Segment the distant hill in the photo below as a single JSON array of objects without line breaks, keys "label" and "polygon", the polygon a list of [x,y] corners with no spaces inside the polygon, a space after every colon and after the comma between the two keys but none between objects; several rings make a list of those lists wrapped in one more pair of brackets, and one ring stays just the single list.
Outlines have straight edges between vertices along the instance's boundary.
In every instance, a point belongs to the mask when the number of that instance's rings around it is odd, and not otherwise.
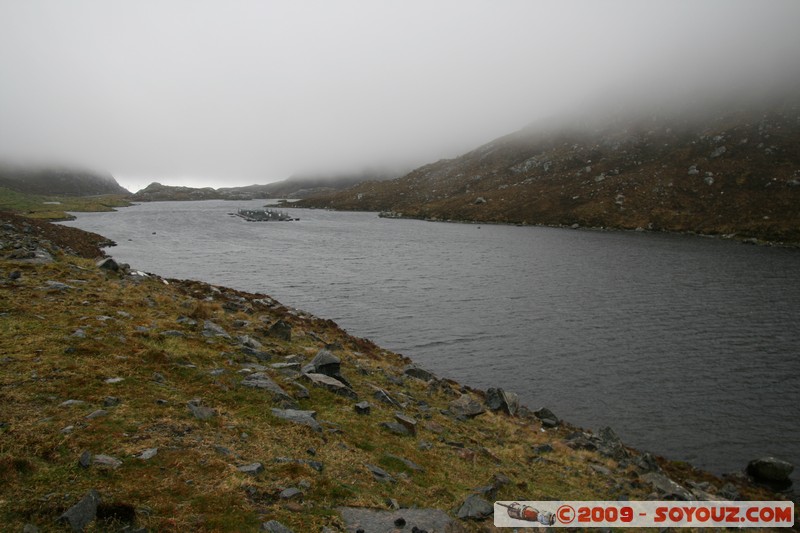
[{"label": "distant hill", "polygon": [[383,180],[395,178],[403,174],[399,171],[375,170],[370,169],[358,172],[327,175],[305,175],[293,176],[284,180],[268,184],[215,189],[211,188],[196,188],[177,186],[168,186],[155,182],[131,196],[133,201],[183,201],[216,199],[231,200],[245,200],[261,198],[304,198],[315,194],[340,190],[368,180]]},{"label": "distant hill", "polygon": [[120,186],[110,174],[103,174],[90,171],[65,168],[40,168],[16,166],[5,164],[0,164],[0,187],[26,194],[58,196],[89,196],[114,194],[130,195],[129,191]]},{"label": "distant hill", "polygon": [[757,111],[737,109],[683,115],[653,114],[643,117],[595,121],[593,125],[579,124],[528,128],[490,142],[458,158],[438,161],[392,181],[364,183],[346,190],[317,196],[298,202],[299,206],[337,209],[386,211],[389,215],[430,219],[697,232],[800,243],[800,105],[786,103]]}]

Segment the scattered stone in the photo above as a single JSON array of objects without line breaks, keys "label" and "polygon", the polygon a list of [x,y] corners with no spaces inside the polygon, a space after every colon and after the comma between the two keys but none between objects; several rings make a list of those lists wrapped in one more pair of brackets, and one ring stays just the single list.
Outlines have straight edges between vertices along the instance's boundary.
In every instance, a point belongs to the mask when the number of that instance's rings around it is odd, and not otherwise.
[{"label": "scattered stone", "polygon": [[303,494],[301,490],[296,488],[292,487],[282,490],[279,495],[279,498],[285,500],[289,500],[298,498],[301,499]]},{"label": "scattered stone", "polygon": [[138,455],[137,458],[143,460],[148,460],[156,456],[158,452],[158,448],[151,448],[145,450]]},{"label": "scattered stone", "polygon": [[718,147],[714,150],[711,153],[709,157],[712,158],[716,158],[721,156],[728,151],[725,145]]},{"label": "scattered stone", "polygon": [[516,414],[519,408],[519,398],[517,394],[505,391],[501,388],[489,388],[487,391],[486,406],[493,411],[499,411],[501,410],[512,416]]},{"label": "scattered stone", "polygon": [[404,531],[410,531],[416,533],[431,531],[441,532],[458,530],[451,529],[455,524],[451,517],[444,511],[436,509],[406,509],[389,511],[371,509],[360,507],[341,507],[337,509],[341,515],[347,531],[384,532],[395,531],[400,527]]},{"label": "scattered stone", "polygon": [[336,378],[320,373],[304,373],[303,377],[315,385],[327,389],[336,394],[356,400],[358,399],[358,395],[349,387]]},{"label": "scattered stone", "polygon": [[93,489],[86,494],[80,501],[71,507],[60,516],[58,521],[66,524],[75,532],[83,531],[96,517],[98,505],[102,502],[99,493]]},{"label": "scattered stone", "polygon": [[275,382],[266,374],[262,372],[257,372],[247,376],[241,383],[242,386],[267,390],[279,399],[284,400],[292,401],[291,397]]},{"label": "scattered stone", "polygon": [[341,360],[327,349],[320,349],[311,362],[302,369],[303,373],[314,373],[323,374],[338,379],[340,378]]},{"label": "scattered stone", "polygon": [[545,427],[553,428],[558,426],[560,421],[548,408],[544,407],[534,412],[534,415],[541,420],[542,426]]},{"label": "scattered stone", "polygon": [[94,466],[102,468],[115,469],[122,465],[122,461],[114,457],[106,455],[101,454],[95,455],[92,459],[92,463]]},{"label": "scattered stone", "polygon": [[479,415],[485,412],[483,406],[476,400],[467,394],[462,394],[459,398],[450,402],[449,407],[450,411],[457,416],[474,417]]},{"label": "scattered stone", "polygon": [[316,420],[316,412],[293,409],[283,409],[271,408],[272,415],[291,422],[311,427],[314,431],[321,432],[322,428]]},{"label": "scattered stone", "polygon": [[396,435],[401,436],[411,436],[411,432],[403,425],[399,423],[395,422],[383,422],[378,425]]},{"label": "scattered stone", "polygon": [[83,451],[80,456],[78,462],[79,466],[85,469],[90,467],[92,463],[92,458],[93,460],[92,454],[88,451]]},{"label": "scattered stone", "polygon": [[57,281],[49,280],[45,282],[46,288],[54,290],[61,290],[61,291],[73,289],[76,287]]},{"label": "scattered stone", "polygon": [[310,398],[310,394],[307,388],[299,383],[293,381],[289,383],[295,390],[294,397],[297,399],[305,399]]},{"label": "scattered stone", "polygon": [[395,420],[405,427],[412,436],[416,436],[417,432],[417,422],[416,420],[401,413],[395,413]]},{"label": "scattered stone", "polygon": [[71,336],[75,338],[81,338],[81,339],[86,337],[86,334],[84,330],[80,328],[78,328],[73,332]]},{"label": "scattered stone", "polygon": [[662,473],[652,472],[642,475],[640,479],[651,484],[658,493],[661,499],[689,501],[694,499],[691,493],[686,489]]},{"label": "scattered stone", "polygon": [[113,272],[119,272],[120,268],[119,264],[113,259],[111,257],[99,260],[96,264],[97,268],[108,271]]},{"label": "scattered stone", "polygon": [[412,461],[408,459],[388,453],[385,455],[390,458],[401,462],[408,468],[413,471],[424,472],[424,468]]},{"label": "scattered stone", "polygon": [[111,396],[109,396],[105,398],[103,402],[103,406],[108,408],[118,406],[121,402],[120,398]]},{"label": "scattered stone", "polygon": [[239,471],[248,475],[255,476],[264,471],[264,468],[261,462],[253,463],[237,467]]},{"label": "scattered stone", "polygon": [[717,495],[728,500],[733,501],[739,500],[741,496],[737,488],[731,483],[727,482],[717,491]]},{"label": "scattered stone", "polygon": [[293,531],[285,526],[279,522],[275,520],[270,520],[270,521],[263,523],[260,528],[261,531],[272,533],[293,533]]},{"label": "scattered stone", "polygon": [[290,343],[291,339],[292,325],[282,320],[278,320],[270,326],[267,330],[267,334],[271,337],[273,337]]},{"label": "scattered stone", "polygon": [[425,381],[431,381],[437,378],[431,373],[427,371],[412,364],[407,366],[403,369],[403,373],[408,376]]},{"label": "scattered stone", "polygon": [[197,321],[189,317],[183,316],[179,316],[176,321],[178,323],[186,326],[193,327],[197,325]]},{"label": "scattered stone", "polygon": [[118,377],[111,377],[113,378],[109,378],[104,381],[107,384],[115,384],[124,381],[124,378]]},{"label": "scattered stone", "polygon": [[207,337],[222,337],[227,339],[231,338],[229,334],[220,326],[213,322],[209,320],[205,320],[204,323],[203,335]]},{"label": "scattered stone", "polygon": [[600,440],[598,451],[605,456],[620,460],[628,458],[630,456],[629,452],[625,449],[620,439],[611,427],[605,427],[600,430],[598,435]]},{"label": "scattered stone", "polygon": [[291,463],[303,465],[306,465],[318,472],[322,472],[324,468],[324,463],[317,461],[312,461],[301,459],[296,459],[284,457],[276,457],[273,461],[277,463]]},{"label": "scattered stone", "polygon": [[386,471],[374,465],[368,464],[364,464],[373,475],[377,481],[394,483],[396,481],[394,477]]},{"label": "scattered stone", "polygon": [[243,346],[251,348],[255,350],[263,350],[263,345],[259,341],[247,335],[237,337],[237,339]]},{"label": "scattered stone", "polygon": [[70,407],[79,405],[83,405],[87,402],[81,400],[77,400],[71,399],[65,401],[58,405],[61,407]]},{"label": "scattered stone", "polygon": [[388,394],[385,390],[378,388],[375,392],[373,396],[376,399],[382,402],[393,406],[397,408],[402,408],[399,402],[398,402]]},{"label": "scattered stone", "polygon": [[160,335],[164,337],[169,337],[182,338],[187,336],[184,332],[176,330],[166,330],[160,333]]},{"label": "scattered stone", "polygon": [[553,446],[547,443],[543,444],[532,446],[532,450],[535,454],[539,455],[543,453],[547,453],[555,451],[554,450]]},{"label": "scattered stone", "polygon": [[366,401],[362,401],[354,405],[354,409],[357,414],[364,415],[369,415],[371,411],[371,405]]},{"label": "scattered stone", "polygon": [[93,419],[103,417],[108,415],[108,411],[104,410],[96,410],[91,413],[84,418],[89,419]]},{"label": "scattered stone", "polygon": [[493,515],[493,506],[488,502],[476,494],[472,494],[466,498],[457,512],[457,517],[460,519],[483,520]]},{"label": "scattered stone", "polygon": [[772,457],[763,457],[749,462],[746,469],[747,474],[754,478],[757,481],[763,482],[782,483],[791,482],[789,477],[795,467],[791,463]]},{"label": "scattered stone", "polygon": [[637,456],[633,459],[633,463],[640,469],[645,472],[661,472],[661,468],[656,459],[651,453],[647,452]]},{"label": "scattered stone", "polygon": [[207,420],[212,418],[216,416],[217,414],[215,410],[211,408],[204,406],[200,405],[198,401],[193,400],[189,402],[188,401],[187,406],[191,412],[194,417],[200,420]]}]

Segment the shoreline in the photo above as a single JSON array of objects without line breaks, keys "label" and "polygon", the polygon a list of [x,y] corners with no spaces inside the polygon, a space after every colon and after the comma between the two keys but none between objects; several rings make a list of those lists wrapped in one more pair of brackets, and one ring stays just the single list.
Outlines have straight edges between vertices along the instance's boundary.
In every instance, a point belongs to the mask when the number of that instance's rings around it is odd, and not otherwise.
[{"label": "shoreline", "polygon": [[[285,402],[320,412],[319,418],[331,418],[334,426],[323,425],[323,439],[310,435],[318,454],[325,456],[333,468],[346,477],[355,475],[361,480],[355,486],[372,486],[376,472],[357,473],[340,466],[336,451],[329,446],[336,440],[361,457],[378,455],[377,462],[397,475],[405,472],[406,477],[389,484],[390,493],[406,494],[401,498],[419,505],[431,498],[428,489],[447,482],[437,477],[437,470],[460,471],[477,486],[493,471],[525,485],[526,489],[513,488],[495,489],[511,499],[526,499],[519,495],[533,495],[531,489],[551,477],[548,468],[564,473],[564,480],[557,475],[545,485],[552,490],[585,498],[606,499],[619,489],[641,499],[650,491],[657,496],[665,493],[651,479],[676,481],[691,498],[698,492],[718,491],[724,487],[721,479],[683,463],[677,463],[629,449],[609,430],[595,436],[560,420],[549,412],[532,412],[523,406],[513,407],[513,401],[500,401],[498,411],[487,404],[497,405],[497,392],[481,391],[444,379],[410,370],[411,360],[378,347],[368,340],[352,337],[331,321],[286,307],[266,295],[248,293],[196,281],[164,279],[156,275],[145,275],[118,265],[119,270],[105,271],[62,251],[67,245],[48,235],[52,245],[53,262],[39,265],[3,258],[3,273],[10,265],[19,269],[21,276],[12,282],[3,280],[1,290],[13,296],[17,306],[0,310],[6,315],[20,313],[20,321],[36,323],[36,314],[21,311],[27,300],[19,292],[36,294],[42,278],[55,277],[55,282],[70,285],[70,276],[85,276],[85,284],[73,283],[69,289],[47,289],[44,294],[59,305],[80,306],[78,300],[94,294],[95,303],[77,314],[97,312],[109,302],[106,292],[117,294],[116,310],[131,316],[119,318],[121,332],[146,355],[142,365],[126,368],[130,380],[145,384],[144,389],[165,390],[145,377],[149,371],[165,375],[166,383],[200,392],[217,417],[229,419],[238,427],[239,410],[249,410],[237,395],[243,390],[238,377],[264,374],[285,393],[272,396],[272,405],[281,405]],[[351,397],[306,379],[301,365],[325,349],[339,359],[339,373],[351,385],[349,389],[372,404],[373,415],[352,415]],[[67,337],[76,350],[68,354],[56,351],[46,345],[40,345],[51,361],[44,367],[61,367],[69,361],[64,357],[75,354],[88,361],[97,348],[121,353],[112,336],[97,340],[90,333],[88,343],[95,347],[87,351],[80,347],[87,337],[73,338],[71,332]],[[200,391],[217,390],[213,379],[200,378],[199,370],[188,368],[183,360],[187,358],[196,369],[222,364],[223,374],[217,376],[234,395]],[[234,325],[241,321],[251,321],[262,314],[270,317],[268,322],[241,326],[243,335],[206,335],[200,324],[210,320],[227,332],[240,330]],[[334,493],[330,480],[317,476],[306,491],[311,502],[321,502]],[[334,496],[331,504],[355,504],[359,507],[383,508],[383,504],[364,496]],[[286,505],[293,502],[278,500],[266,515],[273,515],[290,524],[298,518]],[[395,455],[427,467],[428,473],[422,474],[380,454],[382,448],[397,449]],[[291,324],[297,340],[287,341],[268,331],[280,321]],[[443,510],[455,514],[452,506],[472,491],[451,487]],[[734,477],[727,480],[740,494],[759,494],[760,488],[750,486],[746,479]],[[108,482],[92,477],[105,494],[113,487],[125,493],[124,483],[113,475]],[[184,322],[171,329],[181,308],[197,313],[194,326]],[[270,346],[270,357],[264,361],[252,353],[260,351],[240,339],[247,336],[251,345]],[[228,441],[240,443],[236,447],[246,448],[261,437],[251,429],[248,443],[239,437]],[[395,434],[404,423],[412,417],[415,436]],[[98,389],[88,403],[99,401],[107,384],[93,382],[90,388]],[[123,401],[123,405],[142,402],[135,387]],[[288,429],[270,418],[267,425],[254,421],[250,423],[280,431]],[[360,438],[375,438],[382,444],[359,447]],[[261,491],[271,482],[262,476],[252,483]],[[216,355],[219,351],[238,354],[225,363]],[[25,474],[12,473],[11,485],[18,481],[25,487]],[[304,500],[300,505],[320,510],[326,508],[324,503],[310,504]],[[376,387],[396,403],[385,403],[372,387]],[[37,360],[34,351],[18,355],[28,362]],[[420,450],[415,444],[422,439],[433,446],[428,450]],[[0,438],[15,430],[15,423],[3,427]],[[160,439],[144,431],[142,444]],[[241,365],[250,365],[250,372],[230,374]],[[35,309],[40,314],[57,311],[49,305]],[[586,483],[595,487],[584,495],[577,489]],[[373,425],[376,415],[395,422]],[[137,523],[156,523],[137,512]],[[126,291],[150,296],[129,300]],[[302,389],[295,389],[293,383],[302,384],[308,397],[302,398]],[[171,416],[185,421],[182,408]],[[199,389],[189,385],[198,379],[205,384]],[[84,430],[96,439],[91,422]],[[455,402],[466,397],[463,412]],[[8,503],[0,507],[0,516],[6,516]],[[63,416],[62,408],[53,410],[55,418]],[[392,414],[398,408],[404,413],[400,419]],[[47,469],[36,460],[31,468]],[[537,494],[564,499],[563,494]],[[71,316],[76,325],[83,323],[79,316]],[[403,407],[405,396],[416,400]],[[295,436],[307,441],[309,436],[302,432]],[[54,315],[51,322],[57,324],[63,317]],[[298,374],[290,379],[283,371],[291,371]],[[506,434],[518,436],[503,443]],[[73,449],[67,436],[63,445]],[[197,429],[206,440],[204,426]],[[191,355],[197,351],[209,353],[203,356]],[[9,361],[4,366],[15,366],[18,361]],[[254,449],[260,449],[267,444],[259,442]],[[267,363],[280,360],[279,353],[287,362]],[[303,457],[302,445],[295,453]],[[176,331],[175,335],[162,336],[169,331]],[[138,331],[139,327],[149,328],[148,332]],[[159,353],[149,353],[157,345]],[[67,452],[66,462],[74,460]],[[220,470],[228,476],[230,468]],[[23,240],[31,235],[20,233]],[[14,226],[19,220],[5,223]],[[292,448],[291,439],[284,444]],[[689,485],[689,481],[705,489]],[[299,357],[301,362],[288,361]],[[310,474],[303,467],[301,474]],[[232,472],[237,480],[241,474]],[[465,528],[474,523],[467,520]],[[607,488],[603,479],[610,480]],[[216,398],[205,398],[213,393]]]}]

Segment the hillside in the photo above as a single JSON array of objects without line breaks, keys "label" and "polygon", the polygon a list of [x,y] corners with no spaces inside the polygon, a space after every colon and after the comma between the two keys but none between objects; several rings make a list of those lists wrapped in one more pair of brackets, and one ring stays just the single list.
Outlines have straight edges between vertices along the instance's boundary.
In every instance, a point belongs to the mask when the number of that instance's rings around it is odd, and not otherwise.
[{"label": "hillside", "polygon": [[325,175],[298,175],[276,182],[263,185],[255,185],[214,189],[210,187],[202,188],[163,185],[155,182],[134,194],[131,199],[135,201],[183,201],[216,199],[229,200],[248,200],[262,198],[303,198],[316,194],[341,190],[365,181],[380,181],[398,177],[401,173],[385,170],[368,169],[360,172]]},{"label": "hillside", "polygon": [[135,531],[322,531],[354,531],[368,522],[367,531],[387,531],[399,524],[430,531],[490,531],[492,500],[557,499],[604,500],[727,498],[770,501],[778,496],[752,484],[743,473],[722,478],[625,447],[608,427],[595,435],[569,425],[545,408],[534,411],[519,405],[514,394],[498,388],[480,392],[437,377],[366,340],[352,337],[333,323],[284,306],[272,298],[192,281],[170,280],[100,259],[103,237],[0,212],[0,402],[0,522],[8,531]]},{"label": "hillside", "polygon": [[110,174],[102,174],[89,171],[64,168],[41,168],[16,166],[5,164],[0,164],[0,187],[25,194],[56,196],[130,195],[129,191],[120,186]]},{"label": "hillside", "polygon": [[383,211],[393,215],[429,219],[693,232],[800,244],[800,119],[798,104],[784,104],[756,111],[730,108],[707,113],[651,114],[643,118],[617,118],[586,125],[573,120],[569,126],[535,125],[489,143],[460,157],[423,166],[397,180],[380,183],[365,183],[342,192],[316,196],[296,204],[304,207]]}]

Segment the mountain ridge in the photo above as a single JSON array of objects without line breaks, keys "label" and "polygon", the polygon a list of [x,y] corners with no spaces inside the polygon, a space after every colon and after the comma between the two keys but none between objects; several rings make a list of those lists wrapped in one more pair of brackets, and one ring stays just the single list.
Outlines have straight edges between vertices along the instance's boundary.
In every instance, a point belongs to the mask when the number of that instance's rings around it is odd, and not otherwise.
[{"label": "mountain ridge", "polygon": [[644,117],[599,121],[594,124],[539,128],[534,125],[489,142],[455,159],[445,159],[421,167],[400,178],[382,183],[367,182],[343,191],[316,196],[297,202],[296,206],[348,210],[382,211],[392,216],[439,220],[692,232],[800,244],[800,138],[800,107],[794,102],[766,109],[719,109],[700,115],[652,114]]}]

